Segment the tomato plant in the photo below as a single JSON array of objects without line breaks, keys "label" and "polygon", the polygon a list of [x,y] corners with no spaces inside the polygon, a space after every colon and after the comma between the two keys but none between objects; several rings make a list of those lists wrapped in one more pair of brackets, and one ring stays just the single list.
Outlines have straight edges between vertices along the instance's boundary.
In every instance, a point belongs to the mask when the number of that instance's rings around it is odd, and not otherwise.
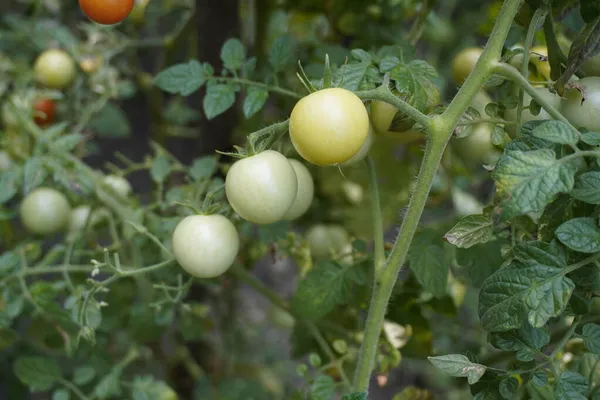
[{"label": "tomato plant", "polygon": [[493,1],[302,0],[205,2],[193,1],[18,1],[0,5],[0,340],[0,397],[96,400],[145,399],[239,400],[244,399],[304,400],[427,399],[597,399],[600,376],[600,318],[598,314],[600,286],[600,130],[597,61],[600,8],[592,1],[497,0]]}]

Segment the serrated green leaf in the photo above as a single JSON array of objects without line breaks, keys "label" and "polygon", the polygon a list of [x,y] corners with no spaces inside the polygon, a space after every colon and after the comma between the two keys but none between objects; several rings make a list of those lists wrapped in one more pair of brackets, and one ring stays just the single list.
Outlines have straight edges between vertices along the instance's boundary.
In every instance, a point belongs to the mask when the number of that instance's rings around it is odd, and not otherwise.
[{"label": "serrated green leaf", "polygon": [[92,381],[96,374],[95,369],[90,366],[83,366],[75,369],[73,376],[73,382],[78,385],[81,386],[85,385]]},{"label": "serrated green leaf", "polygon": [[392,56],[386,56],[380,61],[379,66],[381,73],[385,73],[390,71],[398,65],[400,64],[400,61],[398,57]]},{"label": "serrated green leaf", "polygon": [[309,271],[305,278],[301,281],[295,294],[292,300],[292,307],[298,314],[308,319],[317,319],[327,314],[338,304],[344,303],[351,295],[356,284],[362,284],[366,279],[364,270],[359,266],[342,266],[333,262],[325,261],[317,264]]},{"label": "serrated green leaf", "polygon": [[123,138],[131,136],[131,129],[128,118],[124,111],[119,107],[112,103],[107,103],[93,118],[89,123],[87,127],[100,137],[113,138]]},{"label": "serrated green leaf", "polygon": [[579,175],[576,180],[573,190],[571,190],[570,195],[576,199],[591,204],[600,204],[600,172],[596,171],[592,171]]},{"label": "serrated green leaf", "polygon": [[328,376],[322,375],[317,377],[310,387],[311,400],[333,400],[335,393],[335,384],[332,378]]},{"label": "serrated green leaf", "polygon": [[477,244],[485,243],[491,240],[493,236],[493,226],[490,215],[471,215],[463,218],[449,231],[445,234],[444,239],[459,248],[469,248]]},{"label": "serrated green leaf", "polygon": [[534,360],[540,349],[548,344],[550,340],[550,334],[548,330],[544,328],[535,328],[526,322],[520,329],[512,331],[496,333],[492,335],[492,342],[494,346],[502,350],[515,352],[516,357],[518,360],[526,362]]},{"label": "serrated green leaf", "polygon": [[235,102],[235,93],[234,88],[226,84],[212,84],[207,86],[207,91],[203,101],[203,107],[207,118],[212,119],[228,110]]},{"label": "serrated green leaf", "polygon": [[493,173],[493,177],[496,183],[497,191],[501,199],[500,210],[502,217],[506,219],[532,212],[540,212],[560,193],[568,192],[573,188],[578,165],[574,159],[566,160],[556,160],[554,151],[547,149],[541,149],[530,151],[506,151],[497,163]]},{"label": "serrated green leaf", "polygon": [[591,391],[600,384],[600,356],[589,352],[586,352],[580,355],[580,361],[578,364],[576,372],[589,379],[590,389]]},{"label": "serrated green leaf", "polygon": [[170,94],[179,94],[183,96],[188,96],[202,87],[206,81],[210,67],[207,71],[207,66],[202,64],[196,60],[192,60],[187,63],[180,64],[169,67],[158,74],[154,79],[154,84]]},{"label": "serrated green leaf", "polygon": [[82,142],[84,138],[81,134],[77,133],[73,133],[61,137],[56,140],[52,143],[53,148],[57,149],[61,151],[68,152],[72,151],[78,144]]},{"label": "serrated green leaf", "polygon": [[428,360],[437,368],[451,376],[456,377],[467,377],[469,385],[476,384],[486,371],[486,366],[476,363],[471,362],[466,356],[458,354],[447,355],[434,357],[428,357]]},{"label": "serrated green leaf", "polygon": [[414,241],[410,249],[408,257],[410,267],[414,274],[417,280],[423,287],[427,291],[431,293],[438,298],[442,297],[446,294],[446,290],[448,278],[448,264],[445,259],[445,254],[441,247],[435,245],[423,243],[419,243],[419,241]]},{"label": "serrated green leaf", "polygon": [[566,246],[573,250],[583,253],[593,253],[600,252],[600,229],[595,219],[582,217],[569,220],[558,227],[555,232],[557,238]]},{"label": "serrated green leaf", "polygon": [[600,133],[592,132],[586,132],[581,135],[580,140],[584,143],[593,146],[600,146]]},{"label": "serrated green leaf", "polygon": [[246,57],[246,50],[244,45],[239,39],[235,38],[230,38],[224,43],[222,47],[220,56],[223,63],[224,67],[232,71],[237,71],[242,67]]},{"label": "serrated green leaf", "polygon": [[334,74],[334,80],[337,86],[343,88],[353,91],[364,89],[375,86],[373,76],[378,76],[377,70],[371,62],[365,62],[358,62],[343,64]]},{"label": "serrated green leaf", "polygon": [[515,396],[519,387],[519,383],[517,379],[511,376],[506,378],[501,381],[499,387],[499,391],[503,399],[512,400]]},{"label": "serrated green leaf", "polygon": [[283,35],[278,37],[274,42],[270,49],[268,57],[269,63],[273,69],[277,72],[283,70],[287,66],[291,64],[294,60],[295,48],[295,43],[291,36],[287,35]]},{"label": "serrated green leaf", "polygon": [[536,371],[533,375],[532,380],[535,385],[541,387],[546,386],[548,382],[548,378],[547,374],[543,371]]},{"label": "serrated green leaf", "polygon": [[584,325],[582,329],[581,337],[583,340],[585,347],[590,351],[597,354],[600,354],[600,325],[595,324],[591,323],[587,323],[589,324]]},{"label": "serrated green leaf", "polygon": [[55,360],[48,358],[28,356],[18,357],[13,366],[13,371],[22,383],[29,387],[31,391],[46,391],[50,389],[56,381],[62,378],[62,373],[59,366]]},{"label": "serrated green leaf", "polygon": [[414,60],[406,64],[399,64],[391,71],[390,76],[395,83],[396,88],[402,96],[406,98],[408,102],[418,109],[424,109],[436,104],[439,98],[439,89],[436,84],[439,77],[437,71],[433,67],[423,60]]},{"label": "serrated green leaf", "polygon": [[535,261],[541,264],[561,268],[566,268],[568,259],[566,254],[561,247],[554,242],[552,243],[547,243],[539,241],[532,241],[530,242],[523,242],[514,247],[513,252],[514,258],[522,262],[526,263],[531,261]]},{"label": "serrated green leaf", "polygon": [[154,182],[163,182],[169,176],[171,167],[170,162],[168,157],[164,155],[159,155],[153,159],[150,171],[150,174]]},{"label": "serrated green leaf", "polygon": [[532,131],[532,136],[554,143],[569,145],[575,145],[579,140],[579,134],[575,131],[565,122],[553,120],[551,121],[544,121]]},{"label": "serrated green leaf", "polygon": [[506,331],[520,328],[525,322],[529,322],[533,327],[542,327],[552,317],[560,315],[566,306],[575,286],[571,280],[563,275],[564,268],[539,264],[532,260],[526,263],[515,260],[492,275],[483,283],[479,296],[479,314],[483,328],[489,332],[500,331]]},{"label": "serrated green leaf", "polygon": [[587,396],[583,395],[588,391],[588,382],[586,378],[577,373],[567,370],[562,373],[556,385],[555,391],[556,399],[559,400],[585,400]]},{"label": "serrated green leaf", "polygon": [[47,169],[45,168],[44,161],[39,157],[34,157],[27,160],[24,167],[23,186],[23,190],[26,194],[40,185],[44,182],[48,175]]},{"label": "serrated green leaf", "polygon": [[203,156],[203,157],[196,159],[192,164],[188,172],[191,178],[196,181],[212,176],[216,170],[218,165],[217,159],[212,156]]},{"label": "serrated green leaf", "polygon": [[249,87],[247,93],[245,99],[244,98],[243,110],[245,118],[249,118],[261,110],[268,98],[269,94],[267,90],[261,88],[253,87]]}]

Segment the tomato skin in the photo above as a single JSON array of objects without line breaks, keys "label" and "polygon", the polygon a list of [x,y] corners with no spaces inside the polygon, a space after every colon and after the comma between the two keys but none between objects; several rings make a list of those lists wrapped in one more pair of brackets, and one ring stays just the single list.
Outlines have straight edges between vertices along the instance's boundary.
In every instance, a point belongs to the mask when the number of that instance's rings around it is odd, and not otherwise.
[{"label": "tomato skin", "polygon": [[134,5],[134,0],[79,0],[79,4],[82,10],[89,19],[99,24],[110,25],[123,21],[130,13]]},{"label": "tomato skin", "polygon": [[370,124],[368,135],[360,150],[351,158],[339,165],[343,167],[347,167],[354,166],[363,161],[367,156],[373,144],[374,140],[374,135],[373,130]]},{"label": "tomato skin", "polygon": [[30,232],[35,234],[46,235],[62,231],[68,225],[71,208],[67,199],[62,193],[52,188],[41,187],[33,190],[22,201],[20,207],[20,216],[24,227]]},{"label": "tomato skin", "polygon": [[[521,124],[525,124],[527,122],[535,120],[549,120],[554,119],[542,107],[538,115],[534,115],[527,109],[522,111],[521,118]],[[548,102],[557,109],[560,108],[561,102],[561,98],[556,94],[551,92],[546,88],[536,88],[535,90]],[[516,107],[512,109],[507,109],[505,113],[505,119],[508,121],[516,121],[517,109]],[[525,108],[530,105],[532,98],[526,93],[524,93],[523,104]],[[515,125],[507,125],[506,130],[509,134],[514,135],[515,131]]]},{"label": "tomato skin", "polygon": [[307,161],[313,164],[322,166],[339,164],[348,160],[359,151],[367,138],[369,129],[369,120],[367,111],[361,100],[353,92],[340,88],[331,88],[314,92],[303,98],[297,103],[291,113],[289,129],[291,141],[298,153]]},{"label": "tomato skin", "polygon": [[371,103],[370,114],[371,120],[375,133],[379,135],[391,138],[400,143],[407,144],[416,141],[425,137],[423,133],[411,130],[403,132],[396,132],[388,130],[398,110],[392,105],[388,103],[380,101],[374,101]]},{"label": "tomato skin", "polygon": [[57,49],[51,49],[43,52],[36,60],[34,66],[34,73],[36,81],[42,85],[52,89],[63,89],[69,86],[75,78],[77,72],[75,62],[68,53],[63,50]]},{"label": "tomato skin", "polygon": [[221,275],[229,269],[235,260],[239,249],[239,236],[237,230],[230,220],[221,215],[194,215],[183,218],[176,227],[172,235],[173,251],[175,258],[182,268],[191,275],[200,278],[213,278]]},{"label": "tomato skin", "polygon": [[462,84],[474,68],[477,62],[483,51],[481,48],[475,47],[467,48],[460,51],[454,58],[451,65],[452,73],[453,78],[457,83]]},{"label": "tomato skin", "polygon": [[577,128],[583,127],[592,131],[600,132],[600,77],[587,77],[579,80],[578,84],[584,88],[585,92],[585,100],[582,105],[583,95],[578,89],[567,90],[561,102],[561,110],[563,115]]},{"label": "tomato skin", "polygon": [[34,110],[34,120],[38,126],[43,126],[49,124],[53,122],[55,118],[56,108],[56,104],[53,99],[44,98],[40,98],[35,101],[33,106]]},{"label": "tomato skin", "polygon": [[268,150],[253,156],[236,161],[229,170],[226,177],[225,190],[227,198],[234,211],[247,221],[259,224],[270,224],[281,220],[292,206],[296,198],[298,187],[298,179],[294,168],[288,159],[280,153],[272,150]]},{"label": "tomato skin", "polygon": [[132,191],[131,185],[126,178],[114,175],[108,175],[104,177],[103,182],[108,186],[116,193],[122,197],[128,197]]},{"label": "tomato skin", "polygon": [[282,218],[285,220],[294,220],[304,215],[311,205],[314,197],[314,181],[307,167],[299,161],[294,159],[288,159],[296,174],[298,187],[296,197],[292,205]]},{"label": "tomato skin", "polygon": [[330,257],[332,252],[338,253],[348,248],[350,241],[349,236],[345,228],[339,225],[329,225],[319,224],[310,228],[306,233],[306,239],[310,248],[312,256],[316,259],[326,259]]}]

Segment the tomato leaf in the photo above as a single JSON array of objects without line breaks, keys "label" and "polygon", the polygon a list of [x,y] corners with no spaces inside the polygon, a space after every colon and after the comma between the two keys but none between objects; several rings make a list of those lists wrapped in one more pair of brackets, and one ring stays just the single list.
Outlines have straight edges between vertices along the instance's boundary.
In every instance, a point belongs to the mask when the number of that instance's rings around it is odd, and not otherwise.
[{"label": "tomato leaf", "polygon": [[95,368],[88,366],[82,366],[84,367],[79,367],[75,369],[73,376],[73,382],[78,385],[84,385],[92,381],[96,374]]},{"label": "tomato leaf", "polygon": [[497,348],[502,350],[515,352],[516,358],[521,361],[526,362],[532,361],[542,348],[548,344],[550,340],[550,334],[547,328],[535,328],[526,322],[520,329],[506,332],[493,333],[490,338],[490,342]]},{"label": "tomato leaf", "polygon": [[585,143],[592,146],[600,146],[600,133],[592,132],[587,132],[583,134],[582,133],[580,140]]},{"label": "tomato leaf", "polygon": [[244,100],[243,109],[244,115],[247,119],[251,117],[261,110],[268,98],[269,94],[267,90],[261,88],[253,87],[249,87],[246,96]]},{"label": "tomato leaf", "polygon": [[463,218],[449,231],[445,234],[444,239],[459,248],[468,248],[481,243],[485,243],[491,240],[493,236],[493,224],[489,215],[470,215]]},{"label": "tomato leaf", "polygon": [[236,71],[240,69],[243,65],[246,57],[246,50],[244,45],[239,39],[235,38],[230,38],[224,43],[222,47],[220,56],[223,63],[224,67],[232,71]]},{"label": "tomato leaf", "polygon": [[191,178],[196,181],[212,176],[216,170],[218,166],[217,159],[213,156],[204,156],[194,160],[188,172]]},{"label": "tomato leaf", "polygon": [[315,379],[310,388],[311,399],[316,400],[330,400],[334,398],[335,392],[335,384],[332,378],[328,376],[322,375]]},{"label": "tomato leaf", "polygon": [[268,59],[271,66],[274,70],[276,72],[283,70],[285,67],[290,65],[294,61],[295,47],[295,43],[291,36],[287,35],[282,35],[277,38],[273,43],[269,51]]},{"label": "tomato leaf", "polygon": [[437,83],[439,76],[436,70],[426,62],[422,60],[414,60],[407,63],[402,63],[396,66],[391,72],[390,77],[395,83],[395,87],[402,96],[406,98],[408,102],[416,108],[421,110],[434,105],[439,101],[440,92]]},{"label": "tomato leaf", "polygon": [[12,199],[14,195],[18,192],[20,180],[20,172],[14,168],[8,171],[4,171],[0,176],[0,204],[3,204]]},{"label": "tomato leaf", "polygon": [[235,93],[234,88],[226,84],[218,84],[214,83],[207,86],[207,91],[203,103],[203,107],[207,118],[212,119],[228,110],[235,102]]},{"label": "tomato leaf", "polygon": [[160,72],[154,79],[154,84],[170,94],[179,94],[183,96],[188,96],[202,87],[208,77],[212,75],[212,68],[210,65],[201,63],[196,60],[192,60],[187,63],[179,64],[170,67]]},{"label": "tomato leaf", "polygon": [[574,188],[570,193],[571,196],[576,199],[591,204],[600,204],[600,172],[596,171],[592,171],[579,175],[576,180]]},{"label": "tomato leaf", "polygon": [[448,279],[448,264],[445,259],[444,250],[439,246],[432,243],[428,235],[418,235],[413,240],[408,256],[409,265],[419,283],[428,291],[438,298],[442,297],[446,294],[446,290]]},{"label": "tomato leaf", "polygon": [[519,387],[519,381],[514,377],[511,376],[506,378],[501,381],[499,387],[499,391],[503,399],[513,399],[515,396]]},{"label": "tomato leaf", "polygon": [[567,123],[560,121],[545,121],[536,127],[532,132],[532,136],[554,143],[571,145],[575,145],[579,140],[579,136]]},{"label": "tomato leaf", "polygon": [[48,358],[28,356],[18,357],[13,366],[13,370],[15,374],[23,384],[27,385],[31,391],[46,391],[50,389],[56,381],[62,378],[62,373],[58,364],[55,360]]},{"label": "tomato leaf", "polygon": [[23,191],[27,193],[42,184],[47,177],[48,173],[44,165],[44,163],[41,157],[34,157],[27,160],[24,167],[23,186]]},{"label": "tomato leaf", "polygon": [[566,370],[562,373],[556,385],[555,394],[557,400],[584,400],[588,398],[585,395],[588,389],[588,382],[586,378],[578,373]]},{"label": "tomato leaf", "polygon": [[506,151],[498,162],[492,175],[496,183],[498,193],[501,200],[499,210],[502,218],[506,219],[532,212],[540,212],[560,193],[568,192],[573,188],[578,165],[576,159],[556,160],[554,151],[547,149],[541,149],[530,151]]},{"label": "tomato leaf", "polygon": [[555,232],[557,238],[566,246],[573,250],[583,253],[593,253],[600,252],[600,229],[595,219],[582,217],[572,219],[564,223],[557,228]]},{"label": "tomato leaf", "polygon": [[169,176],[171,167],[170,162],[168,157],[164,155],[159,155],[153,159],[150,171],[150,175],[155,182],[163,182]]},{"label": "tomato leaf", "polygon": [[486,371],[486,366],[476,363],[471,362],[466,356],[458,354],[447,355],[434,357],[428,357],[428,360],[437,368],[454,377],[467,377],[468,383],[472,385],[478,382]]}]

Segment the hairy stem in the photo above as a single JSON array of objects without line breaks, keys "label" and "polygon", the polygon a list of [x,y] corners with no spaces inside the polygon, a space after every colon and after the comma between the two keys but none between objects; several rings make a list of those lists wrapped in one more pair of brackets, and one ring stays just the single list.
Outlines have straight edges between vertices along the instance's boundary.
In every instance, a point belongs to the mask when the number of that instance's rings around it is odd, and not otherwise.
[{"label": "hairy stem", "polygon": [[375,165],[371,157],[367,157],[367,162],[369,174],[369,185],[371,197],[371,206],[373,223],[374,245],[374,266],[376,280],[378,279],[385,264],[384,234],[382,222],[382,216],[380,198],[376,172]]},{"label": "hairy stem", "polygon": [[[429,134],[425,154],[414,191],[398,237],[380,278],[375,284],[367,319],[365,331],[353,382],[354,390],[361,392],[368,392],[370,377],[374,368],[379,340],[388,303],[399,273],[402,268],[413,237],[415,233],[436,172],[447,144],[460,117],[470,105],[472,99],[492,74],[494,66],[498,61],[509,30],[522,0],[505,0],[493,30],[486,46],[474,69],[442,116],[432,119],[424,115],[404,102],[397,102],[409,116],[425,125]],[[387,101],[381,88],[371,92],[382,97],[374,99]],[[364,91],[360,95],[365,96]]]}]

